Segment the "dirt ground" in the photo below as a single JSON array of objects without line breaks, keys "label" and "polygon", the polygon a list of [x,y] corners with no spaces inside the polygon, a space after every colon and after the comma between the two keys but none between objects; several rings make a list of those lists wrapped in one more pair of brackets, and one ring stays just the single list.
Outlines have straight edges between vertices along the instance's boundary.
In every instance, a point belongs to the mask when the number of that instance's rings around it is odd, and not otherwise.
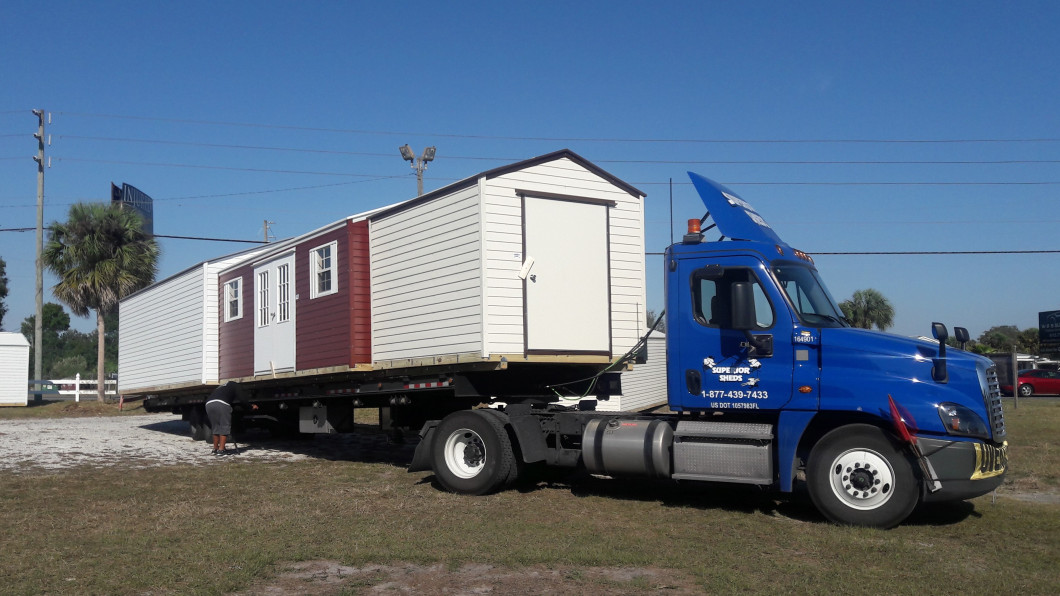
[{"label": "dirt ground", "polygon": [[0,471],[23,473],[83,466],[95,467],[120,466],[139,468],[172,465],[219,465],[235,457],[246,460],[292,462],[316,457],[345,458],[374,462],[374,455],[386,455],[388,461],[394,458],[411,458],[412,445],[392,446],[380,435],[341,435],[319,436],[312,440],[276,440],[263,431],[251,430],[227,445],[236,455],[219,458],[210,454],[210,444],[190,439],[188,424],[175,415],[166,413],[139,416],[0,420]]},{"label": "dirt ground", "polygon": [[515,570],[481,564],[469,564],[453,569],[440,565],[425,566],[409,564],[371,565],[358,568],[341,565],[333,561],[309,561],[291,564],[279,576],[252,586],[237,596],[286,596],[300,594],[314,594],[324,596],[357,590],[367,594],[473,595],[484,594],[582,594],[588,591],[600,593],[602,584],[608,594],[641,594],[654,592],[683,596],[702,593],[690,579],[670,570],[651,568],[548,568],[537,566]]}]

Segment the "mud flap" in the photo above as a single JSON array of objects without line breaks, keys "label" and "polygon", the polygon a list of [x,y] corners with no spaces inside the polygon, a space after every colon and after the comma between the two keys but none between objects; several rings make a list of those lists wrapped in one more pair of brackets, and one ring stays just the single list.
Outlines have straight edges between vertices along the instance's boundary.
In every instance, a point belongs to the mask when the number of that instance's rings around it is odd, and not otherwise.
[{"label": "mud flap", "polygon": [[420,441],[415,449],[412,460],[408,467],[408,472],[431,471],[431,445],[433,438],[434,431],[440,422],[439,420],[431,420],[426,422],[419,432]]}]

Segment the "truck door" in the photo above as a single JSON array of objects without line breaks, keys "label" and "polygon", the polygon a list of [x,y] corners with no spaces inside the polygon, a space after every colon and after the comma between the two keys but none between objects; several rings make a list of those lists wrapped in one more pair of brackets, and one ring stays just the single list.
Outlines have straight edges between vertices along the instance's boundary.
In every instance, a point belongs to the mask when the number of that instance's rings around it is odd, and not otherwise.
[{"label": "truck door", "polygon": [[294,252],[254,268],[254,296],[255,318],[254,345],[254,364],[255,374],[266,374],[276,371],[292,371],[295,366],[295,341]]},{"label": "truck door", "polygon": [[[682,292],[678,311],[680,330],[676,354],[669,354],[671,406],[684,409],[755,410],[779,409],[791,399],[793,374],[792,325],[791,317],[771,279],[759,260],[749,257],[715,257],[679,260],[677,280],[688,280],[684,288],[671,286],[668,290]],[[732,287],[739,282],[751,284],[754,296],[755,326],[748,332],[732,328]]]}]

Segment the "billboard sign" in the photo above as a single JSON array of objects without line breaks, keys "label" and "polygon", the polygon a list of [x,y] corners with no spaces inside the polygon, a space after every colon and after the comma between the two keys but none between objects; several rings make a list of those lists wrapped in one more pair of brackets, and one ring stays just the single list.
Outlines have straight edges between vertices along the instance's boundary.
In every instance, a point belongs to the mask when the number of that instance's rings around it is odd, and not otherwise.
[{"label": "billboard sign", "polygon": [[133,186],[123,183],[120,188],[112,183],[111,196],[112,202],[118,202],[135,210],[140,214],[143,220],[143,230],[148,236],[153,236],[153,202],[152,198]]},{"label": "billboard sign", "polygon": [[1040,351],[1041,355],[1056,355],[1060,354],[1060,310],[1054,311],[1039,312],[1039,333]]}]

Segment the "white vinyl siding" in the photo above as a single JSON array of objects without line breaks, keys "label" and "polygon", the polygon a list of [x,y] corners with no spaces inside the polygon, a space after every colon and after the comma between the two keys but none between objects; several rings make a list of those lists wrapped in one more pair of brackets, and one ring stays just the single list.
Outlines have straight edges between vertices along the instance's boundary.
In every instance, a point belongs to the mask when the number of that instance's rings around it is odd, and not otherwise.
[{"label": "white vinyl siding", "polygon": [[125,394],[146,388],[172,385],[210,383],[218,381],[219,354],[218,349],[219,322],[222,309],[218,271],[251,257],[255,251],[220,258],[216,261],[203,263],[156,283],[122,300],[119,305],[120,326],[118,392]]},{"label": "white vinyl siding", "polygon": [[5,406],[16,405],[26,406],[28,402],[29,356],[30,344],[21,333],[9,332],[1,332],[0,337],[0,404]]},{"label": "white vinyl siding", "polygon": [[471,187],[370,221],[373,361],[474,353],[481,353],[480,245],[477,188]]},{"label": "white vinyl siding", "polygon": [[486,314],[488,318],[486,352],[493,354],[522,354],[524,344],[522,280],[517,276],[523,263],[521,200],[515,190],[534,191],[612,201],[616,206],[608,207],[612,353],[616,357],[625,353],[640,337],[639,330],[645,325],[645,299],[643,225],[643,199],[630,194],[570,159],[564,158],[509,173],[489,180],[485,184],[483,212],[486,229],[484,239],[486,282]]},{"label": "white vinyl siding", "polygon": [[196,268],[178,277],[167,280],[158,291],[144,292],[120,302],[119,391],[123,392],[134,388],[200,381],[203,375],[204,339],[204,277],[201,268]]},{"label": "white vinyl siding", "polygon": [[664,334],[654,331],[647,341],[647,363],[634,365],[633,370],[621,373],[622,393],[618,396],[612,396],[610,400],[597,402],[597,411],[637,411],[665,404],[667,400],[666,375],[666,344]]}]

